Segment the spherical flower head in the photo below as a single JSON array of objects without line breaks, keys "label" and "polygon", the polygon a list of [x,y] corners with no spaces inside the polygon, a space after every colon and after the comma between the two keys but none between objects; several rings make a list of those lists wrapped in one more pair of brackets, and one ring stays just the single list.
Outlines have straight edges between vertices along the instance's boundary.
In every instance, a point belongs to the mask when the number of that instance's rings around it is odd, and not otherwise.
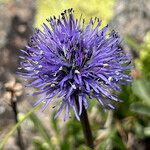
[{"label": "spherical flower head", "polygon": [[[116,91],[120,91],[120,85],[125,84],[131,81],[131,77],[129,74],[131,66],[129,57],[122,49],[120,45],[120,39],[116,32],[112,31],[108,33],[109,27],[108,25],[100,29],[101,22],[98,18],[92,19],[89,22],[86,26],[81,16],[79,20],[74,18],[73,11],[74,10],[70,9],[63,12],[59,18],[54,17],[47,20],[50,25],[43,24],[43,31],[36,29],[34,34],[31,38],[31,40],[25,50],[21,50],[23,54],[22,58],[21,65],[24,70],[23,77],[31,79],[31,83],[25,86],[31,86],[39,90],[32,95],[41,94],[41,98],[34,104],[36,105],[44,101],[44,110],[52,100],[58,101],[60,105],[55,117],[59,116],[63,109],[65,109],[64,121],[68,118],[71,107],[79,121],[83,108],[88,109],[88,99],[96,99],[104,110],[110,109],[114,109],[114,102],[120,101],[117,97]],[[62,99],[52,99],[56,96],[60,97]]]}]

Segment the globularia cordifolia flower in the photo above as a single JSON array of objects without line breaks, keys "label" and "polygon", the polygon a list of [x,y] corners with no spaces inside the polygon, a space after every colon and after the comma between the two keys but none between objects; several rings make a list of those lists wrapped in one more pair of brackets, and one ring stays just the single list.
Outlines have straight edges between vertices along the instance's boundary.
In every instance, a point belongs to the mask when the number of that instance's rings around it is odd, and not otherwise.
[{"label": "globularia cordifolia flower", "polygon": [[109,27],[108,25],[101,29],[100,30],[101,22],[98,18],[92,19],[89,22],[86,26],[82,17],[79,20],[74,18],[72,9],[67,10],[69,11],[64,11],[58,19],[55,17],[47,20],[50,25],[43,24],[43,31],[36,29],[34,34],[31,38],[31,41],[26,48],[26,50],[22,50],[23,53],[21,65],[25,71],[22,73],[24,77],[32,79],[31,83],[27,85],[39,90],[32,95],[40,94],[42,95],[40,99],[34,104],[36,105],[41,102],[45,102],[44,109],[46,108],[48,104],[52,101],[55,96],[61,97],[63,99],[54,99],[61,103],[57,112],[56,117],[65,109],[65,121],[68,117],[71,107],[74,111],[75,115],[78,120],[80,120],[80,116],[82,112],[83,106],[86,110],[88,107],[88,99],[93,99],[97,100],[100,104],[102,108],[107,109],[114,109],[114,102],[119,101],[114,91],[120,91],[120,85],[125,84],[131,81],[131,77],[128,73],[131,67],[129,58],[124,52],[120,46],[120,39],[118,35],[113,31],[108,34]]}]

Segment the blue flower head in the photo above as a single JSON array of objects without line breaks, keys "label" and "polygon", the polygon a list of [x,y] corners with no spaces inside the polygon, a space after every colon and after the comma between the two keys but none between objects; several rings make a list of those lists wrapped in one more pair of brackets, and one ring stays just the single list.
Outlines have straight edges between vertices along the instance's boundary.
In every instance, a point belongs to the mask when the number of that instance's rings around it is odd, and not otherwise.
[{"label": "blue flower head", "polygon": [[117,97],[114,91],[120,91],[120,85],[125,84],[131,81],[131,77],[129,73],[131,66],[129,57],[122,49],[120,45],[121,40],[115,31],[110,32],[108,33],[109,27],[108,25],[101,29],[100,30],[101,22],[98,18],[92,19],[91,18],[87,26],[81,16],[79,20],[74,18],[73,11],[74,10],[70,9],[64,11],[58,19],[54,17],[47,20],[50,25],[43,24],[43,31],[36,29],[34,34],[31,38],[31,40],[25,50],[21,50],[23,55],[20,57],[22,58],[21,65],[24,70],[23,77],[31,79],[31,83],[25,86],[31,86],[39,90],[32,95],[41,94],[41,98],[34,104],[36,105],[44,101],[45,102],[43,110],[45,109],[55,96],[61,97],[63,99],[54,99],[60,102],[59,108],[56,114],[56,118],[65,108],[65,113],[64,120],[68,118],[70,109],[72,108],[77,119],[80,120],[80,116],[82,112],[83,106],[86,110],[88,107],[88,99],[96,99],[104,110],[109,109],[114,109],[114,102],[120,101]]}]

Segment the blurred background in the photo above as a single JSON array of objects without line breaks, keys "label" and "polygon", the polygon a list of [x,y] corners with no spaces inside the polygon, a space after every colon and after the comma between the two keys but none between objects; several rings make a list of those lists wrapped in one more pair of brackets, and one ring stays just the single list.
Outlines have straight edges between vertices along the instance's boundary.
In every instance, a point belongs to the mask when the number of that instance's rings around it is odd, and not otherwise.
[{"label": "blurred background", "polygon": [[42,23],[47,21],[45,19],[52,15],[58,16],[62,11],[69,8],[74,8],[76,17],[79,17],[82,12],[84,18],[88,21],[92,17],[98,17],[103,20],[103,26],[109,23],[113,29],[119,33],[122,39],[122,47],[131,54],[133,63],[135,67],[132,71],[133,83],[126,87],[122,87],[122,92],[119,96],[124,102],[119,104],[117,109],[113,111],[104,112],[96,101],[90,101],[88,112],[94,138],[95,150],[150,150],[150,67],[150,0],[87,0],[89,1],[73,0],[0,0],[0,149],[9,150],[88,150],[85,144],[81,126],[79,122],[72,115],[65,123],[61,116],[56,120],[53,119],[55,112],[53,105],[50,105],[43,113],[40,107],[33,107],[33,105],[37,98],[38,97],[28,97],[25,95],[35,89],[24,89],[23,84],[28,82],[20,78],[17,74],[17,69],[19,66],[19,50],[24,48],[33,32],[35,27],[41,28]]}]

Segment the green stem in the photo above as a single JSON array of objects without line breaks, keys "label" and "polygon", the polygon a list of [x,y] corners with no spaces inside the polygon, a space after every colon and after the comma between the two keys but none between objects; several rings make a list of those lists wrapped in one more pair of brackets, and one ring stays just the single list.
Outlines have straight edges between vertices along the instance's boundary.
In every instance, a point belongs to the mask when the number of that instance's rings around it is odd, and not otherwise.
[{"label": "green stem", "polygon": [[82,112],[82,113],[80,117],[81,123],[83,130],[84,135],[86,143],[86,145],[92,149],[94,149],[94,147],[92,133],[89,122],[87,113],[83,105]]},{"label": "green stem", "polygon": [[[82,112],[80,116],[80,119],[82,127],[85,140],[87,146],[91,148],[92,149],[94,149],[93,138],[91,129],[90,124],[89,122],[87,113],[85,108],[83,104],[82,107]],[[76,96],[76,104],[79,111],[79,102],[77,94]]]}]

